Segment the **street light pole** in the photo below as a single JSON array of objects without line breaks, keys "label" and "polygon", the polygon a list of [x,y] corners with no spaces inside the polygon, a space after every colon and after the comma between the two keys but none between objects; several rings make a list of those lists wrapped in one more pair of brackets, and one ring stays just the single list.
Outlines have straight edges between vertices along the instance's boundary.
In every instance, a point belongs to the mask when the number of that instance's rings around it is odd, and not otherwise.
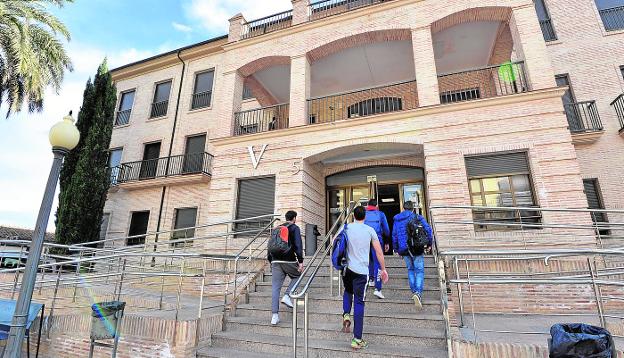
[{"label": "street light pole", "polygon": [[20,358],[22,351],[22,343],[24,339],[32,297],[36,280],[37,271],[43,247],[44,240],[57,184],[62,166],[63,160],[67,153],[77,145],[79,138],[79,133],[74,125],[71,115],[65,117],[63,121],[55,125],[50,132],[50,141],[53,146],[52,150],[54,157],[37,220],[29,250],[16,307],[11,326],[4,356],[6,358]]}]

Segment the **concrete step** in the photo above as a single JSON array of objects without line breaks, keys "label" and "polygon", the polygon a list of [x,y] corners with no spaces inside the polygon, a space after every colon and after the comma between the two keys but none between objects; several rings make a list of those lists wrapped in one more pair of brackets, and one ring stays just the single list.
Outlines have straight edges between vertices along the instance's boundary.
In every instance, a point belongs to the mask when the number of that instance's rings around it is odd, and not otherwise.
[{"label": "concrete step", "polygon": [[[388,273],[391,280],[396,278],[403,277],[407,278],[407,269],[404,267],[395,267],[393,268],[387,268]],[[425,267],[425,277],[435,277],[437,280],[438,274],[437,268],[433,268]],[[329,279],[330,275],[329,269],[325,268],[325,269],[321,268],[318,273],[316,277],[320,279]],[[263,281],[270,282],[272,275],[272,271],[268,270],[263,276]],[[332,277],[336,277],[340,275],[339,271],[334,270],[331,274]]]},{"label": "concrete step", "polygon": [[[411,298],[412,294],[411,290],[407,284],[405,287],[389,286],[384,286],[382,291],[384,295],[388,298],[394,298],[398,297],[405,298]],[[433,287],[426,287],[423,294],[425,300],[440,300],[440,293],[439,288]],[[309,287],[308,292],[312,295],[329,295],[329,289],[325,287]],[[258,288],[257,292],[271,292],[270,285],[268,286],[263,286]],[[373,294],[372,293],[373,288],[369,288],[369,294]],[[282,288],[282,294],[284,294],[286,287]]]},{"label": "concrete step", "polygon": [[[423,346],[444,348],[446,341],[444,329],[440,328],[423,328],[415,327],[411,329],[376,326],[370,319],[365,325],[364,330],[365,339],[374,344],[405,345],[411,344],[421,347]],[[267,334],[284,337],[292,337],[292,321],[283,321],[274,326],[270,324],[270,320],[265,318],[243,317],[229,317],[225,326],[227,331],[247,332],[256,334]],[[309,338],[328,340],[335,339],[337,335],[343,335],[340,331],[342,327],[340,321],[334,322],[310,322]],[[299,326],[299,334],[303,336],[303,327]]]},{"label": "concrete step", "polygon": [[[409,290],[409,281],[405,278],[396,278],[390,280],[387,284],[383,285],[383,291],[390,290],[402,290],[406,289]],[[427,291],[439,291],[439,282],[437,277],[425,277],[424,290]],[[315,280],[311,283],[310,288],[318,288],[329,292],[329,280],[328,278],[324,280]],[[271,282],[266,282],[260,281],[256,283],[256,291],[262,292],[263,291],[271,291]],[[286,279],[283,289],[290,283],[289,279]],[[337,284],[334,284],[334,290],[337,291]]]},{"label": "concrete step", "polygon": [[[380,311],[381,312],[393,312],[397,313],[402,312],[411,312],[415,310],[414,301],[410,297],[393,297],[386,295],[386,299],[380,299],[374,296],[370,290],[366,296],[366,308]],[[310,305],[316,307],[342,307],[342,297],[338,296],[332,297],[325,295],[315,295],[310,298]],[[249,293],[249,304],[257,306],[265,306],[270,307],[271,301],[271,292],[263,292]],[[423,312],[441,312],[439,299],[433,300],[429,300],[425,299],[423,303]]]},{"label": "concrete step", "polygon": [[[406,312],[396,312],[392,311],[388,312],[380,311],[370,305],[365,308],[365,322],[375,322],[375,325],[388,327],[405,328],[410,329],[414,327],[444,329],[443,315],[437,312],[418,311],[414,306],[411,311],[406,309]],[[310,322],[341,322],[342,306],[337,304],[326,307],[320,307],[312,303],[310,309],[309,316]],[[249,304],[238,305],[236,312],[236,317],[252,317],[270,320],[271,316],[270,304],[257,305]],[[280,306],[280,317],[282,321],[292,321],[292,310]],[[303,323],[303,310],[300,306],[298,317],[299,322]]]},{"label": "concrete step", "polygon": [[197,357],[200,358],[263,358],[287,358],[293,355],[286,354],[266,353],[246,351],[239,350],[226,348],[206,347],[197,350]]},{"label": "concrete step", "polygon": [[[351,334],[340,333],[334,340],[319,339],[310,339],[309,346],[310,357],[322,358],[381,357],[387,358],[392,357],[446,357],[446,349],[437,347],[415,347],[411,344],[399,347],[386,344],[372,344],[366,349],[355,351],[350,347]],[[292,338],[262,334],[252,334],[248,332],[221,332],[213,335],[213,346],[217,348],[245,347],[245,351],[260,353],[290,354],[292,350]],[[300,339],[298,346],[300,351],[304,340]]]}]

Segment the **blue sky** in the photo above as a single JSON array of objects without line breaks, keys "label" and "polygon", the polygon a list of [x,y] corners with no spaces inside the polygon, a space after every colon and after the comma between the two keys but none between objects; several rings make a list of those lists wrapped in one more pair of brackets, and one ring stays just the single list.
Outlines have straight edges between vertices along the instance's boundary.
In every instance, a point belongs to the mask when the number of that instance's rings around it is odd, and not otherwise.
[{"label": "blue sky", "polygon": [[[70,109],[78,112],[82,99],[82,93],[87,79],[93,75],[104,57],[108,57],[110,68],[119,66],[177,48],[218,36],[227,34],[228,18],[241,11],[248,20],[291,9],[291,0],[75,0],[74,4],[52,10],[70,29],[73,38],[66,46],[74,65],[74,71],[66,75],[63,87],[58,94],[51,90],[46,95],[44,112],[35,114],[22,113],[3,120],[5,111],[1,105],[0,124],[0,224],[29,228],[34,226],[52,158],[47,136],[50,127],[64,116]],[[53,230],[54,214],[47,229]]]}]

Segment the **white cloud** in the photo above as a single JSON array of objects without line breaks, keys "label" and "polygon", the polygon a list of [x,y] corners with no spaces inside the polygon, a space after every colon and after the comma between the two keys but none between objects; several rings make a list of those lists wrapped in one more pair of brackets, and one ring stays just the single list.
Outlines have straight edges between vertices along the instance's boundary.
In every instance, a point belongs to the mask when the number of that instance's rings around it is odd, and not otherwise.
[{"label": "white cloud", "polygon": [[172,21],[172,25],[175,30],[182,32],[192,32],[193,29],[189,26],[182,24],[178,23],[174,21],[173,23]]},{"label": "white cloud", "polygon": [[239,12],[243,14],[247,20],[251,20],[288,10],[292,8],[291,0],[188,0],[184,5],[186,15],[192,20],[198,22],[200,26],[209,31],[214,32],[218,35],[227,33],[229,26],[228,20]]}]

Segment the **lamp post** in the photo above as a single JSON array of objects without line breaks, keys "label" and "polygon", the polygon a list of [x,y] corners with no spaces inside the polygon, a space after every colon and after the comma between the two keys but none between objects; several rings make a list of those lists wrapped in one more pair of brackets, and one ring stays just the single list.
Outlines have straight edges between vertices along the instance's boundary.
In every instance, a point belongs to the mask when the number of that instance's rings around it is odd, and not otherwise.
[{"label": "lamp post", "polygon": [[43,198],[38,215],[35,229],[32,238],[18,298],[12,322],[4,356],[6,358],[20,358],[22,351],[22,343],[24,339],[31,301],[37,274],[37,269],[42,251],[44,238],[50,214],[63,160],[66,154],[78,144],[80,134],[75,125],[70,111],[69,115],[64,117],[62,121],[54,125],[49,132],[49,139],[54,157]]}]

